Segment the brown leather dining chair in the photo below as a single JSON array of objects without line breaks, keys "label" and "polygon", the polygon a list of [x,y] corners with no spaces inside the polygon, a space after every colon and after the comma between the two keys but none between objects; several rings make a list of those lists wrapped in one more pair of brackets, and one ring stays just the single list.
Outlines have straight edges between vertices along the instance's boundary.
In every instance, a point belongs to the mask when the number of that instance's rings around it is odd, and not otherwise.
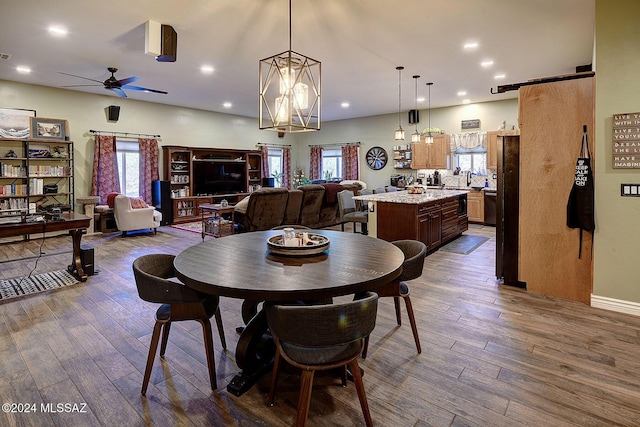
[{"label": "brown leather dining chair", "polygon": [[301,375],[296,425],[304,427],[308,418],[314,374],[316,370],[325,370],[342,368],[342,385],[346,386],[346,366],[350,369],[367,426],[372,426],[372,421],[366,397],[361,371],[357,361],[364,347],[364,340],[375,327],[378,297],[376,293],[368,292],[358,299],[344,303],[315,305],[280,305],[266,304],[265,309],[270,331],[276,343],[276,353],[273,366],[270,390],[267,404],[273,405],[279,367],[283,359],[291,365],[302,370]]},{"label": "brown leather dining chair", "polygon": [[[401,316],[399,300],[402,297],[404,300],[418,354],[422,352],[416,323],[410,297],[410,290],[405,281],[416,279],[422,275],[424,260],[426,256],[427,248],[425,244],[416,240],[399,240],[390,242],[401,249],[405,256],[402,273],[397,279],[381,287],[376,288],[376,293],[381,297],[393,297],[397,323],[401,327]],[[365,346],[361,357],[366,358],[368,347],[368,336],[365,341]]]},{"label": "brown leather dining chair", "polygon": [[142,387],[141,394],[145,396],[150,377],[160,335],[162,333],[160,357],[164,357],[170,330],[171,323],[175,321],[193,320],[197,321],[202,325],[210,382],[212,390],[217,389],[213,343],[210,319],[215,315],[222,347],[226,349],[226,342],[219,307],[219,297],[197,292],[174,280],[167,280],[175,278],[173,263],[175,256],[167,254],[149,254],[137,258],[133,263],[133,268],[136,284],[140,298],[145,301],[162,304],[156,311],[156,319],[149,350]]}]

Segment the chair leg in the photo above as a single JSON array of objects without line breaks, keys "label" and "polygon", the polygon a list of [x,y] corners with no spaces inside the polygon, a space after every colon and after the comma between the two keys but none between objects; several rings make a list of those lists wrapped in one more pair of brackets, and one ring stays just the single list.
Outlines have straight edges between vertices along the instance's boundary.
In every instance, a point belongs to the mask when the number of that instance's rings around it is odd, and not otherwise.
[{"label": "chair leg", "polygon": [[146,395],[146,392],[148,385],[157,348],[161,330],[164,323],[156,321],[153,331],[146,365],[141,392],[142,395]]},{"label": "chair leg", "polygon": [[341,223],[341,231],[344,232],[345,231],[344,228],[344,223]]},{"label": "chair leg", "polygon": [[368,232],[367,223],[361,223],[361,234],[366,235],[368,235]]},{"label": "chair leg", "polygon": [[218,306],[215,313],[215,317],[216,323],[220,338],[223,349],[227,348],[226,342],[223,325],[222,321],[221,314],[219,307]]},{"label": "chair leg", "polygon": [[353,233],[356,233],[357,223],[355,222],[351,223],[353,224]]},{"label": "chair leg", "polygon": [[207,363],[209,372],[211,389],[216,391],[217,387],[217,382],[215,369],[215,365],[213,343],[211,325],[209,318],[205,320],[197,320],[201,323],[203,330],[203,335],[205,344]]},{"label": "chair leg", "polygon": [[416,345],[417,351],[420,355],[421,351],[421,347],[419,339],[417,327],[412,306],[411,301],[409,296],[404,296],[403,298],[405,302],[408,315]]},{"label": "chair leg", "polygon": [[303,370],[301,373],[300,392],[297,411],[296,427],[301,427],[305,426],[307,421],[310,404],[312,387],[315,370]]},{"label": "chair leg", "polygon": [[164,358],[171,326],[171,322],[169,321],[164,324],[162,330],[162,338],[160,350],[160,358]]},{"label": "chair leg", "polygon": [[400,310],[399,297],[395,296],[397,297],[393,297],[394,299],[395,310],[397,322],[398,326],[401,326],[401,315]]},{"label": "chair leg", "polygon": [[280,352],[278,348],[276,348],[276,353],[274,357],[274,360],[272,368],[272,372],[270,388],[267,401],[267,406],[273,406],[274,403],[275,393],[277,382],[278,373],[280,360]]},{"label": "chair leg", "polygon": [[356,358],[348,364],[353,377],[355,386],[367,427],[373,425],[368,404],[364,387],[361,371]]}]

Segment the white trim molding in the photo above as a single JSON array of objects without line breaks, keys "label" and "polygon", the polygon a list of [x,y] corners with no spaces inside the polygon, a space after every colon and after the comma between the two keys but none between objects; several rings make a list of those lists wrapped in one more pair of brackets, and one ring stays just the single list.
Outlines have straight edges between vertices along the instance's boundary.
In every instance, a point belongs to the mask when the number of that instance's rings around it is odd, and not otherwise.
[{"label": "white trim molding", "polygon": [[633,302],[595,295],[591,294],[591,306],[595,308],[599,308],[616,312],[640,316],[640,303]]}]

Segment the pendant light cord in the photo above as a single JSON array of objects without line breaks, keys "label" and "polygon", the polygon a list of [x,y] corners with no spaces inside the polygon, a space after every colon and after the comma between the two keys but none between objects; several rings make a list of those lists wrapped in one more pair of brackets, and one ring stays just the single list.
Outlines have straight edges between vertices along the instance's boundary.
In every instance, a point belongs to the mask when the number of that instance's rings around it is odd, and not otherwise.
[{"label": "pendant light cord", "polygon": [[404,68],[403,66],[399,66],[395,68],[398,70],[399,74],[399,91],[398,100],[399,98],[398,105],[398,114],[399,128],[401,128],[401,75],[402,71]]},{"label": "pendant light cord", "polygon": [[420,75],[414,75],[413,77],[415,80],[415,95],[414,99],[415,111],[416,116],[415,119],[415,133],[418,133],[418,111],[417,106],[418,80],[420,77]]},{"label": "pendant light cord", "polygon": [[289,0],[289,51],[292,51],[292,0]]}]

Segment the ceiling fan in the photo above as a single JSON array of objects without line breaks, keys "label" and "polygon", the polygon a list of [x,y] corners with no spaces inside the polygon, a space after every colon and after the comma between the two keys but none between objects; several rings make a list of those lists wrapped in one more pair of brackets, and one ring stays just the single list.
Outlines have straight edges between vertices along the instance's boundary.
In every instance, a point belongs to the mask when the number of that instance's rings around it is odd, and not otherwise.
[{"label": "ceiling fan", "polygon": [[[126,98],[127,96],[123,89],[140,91],[152,93],[167,94],[168,92],[130,85],[130,84],[139,80],[139,77],[131,77],[119,80],[115,78],[115,74],[119,69],[112,67],[107,67],[108,71],[111,73],[111,77],[107,78],[105,81],[101,81],[85,77],[70,74],[62,72],[58,73],[92,81],[101,84],[106,89],[114,91],[120,97]],[[65,87],[100,86],[95,84],[79,85],[61,86]]]}]

